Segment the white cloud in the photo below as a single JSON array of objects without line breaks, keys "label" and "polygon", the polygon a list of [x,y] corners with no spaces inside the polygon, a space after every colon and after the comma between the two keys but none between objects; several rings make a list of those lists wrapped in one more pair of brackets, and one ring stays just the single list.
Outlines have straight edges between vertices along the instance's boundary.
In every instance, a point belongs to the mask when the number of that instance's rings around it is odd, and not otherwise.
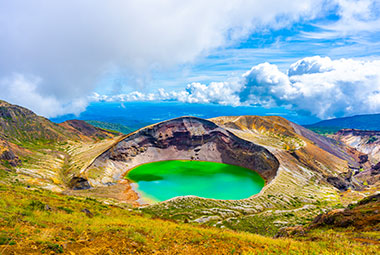
[{"label": "white cloud", "polygon": [[284,106],[297,111],[303,111],[322,118],[326,118],[359,114],[380,112],[380,60],[369,60],[369,61],[349,59],[332,60],[327,57],[314,56],[302,59],[292,64],[286,73],[280,71],[276,65],[265,63],[260,64],[253,67],[241,77],[227,82],[213,82],[208,85],[197,83],[191,83],[183,90],[168,92],[161,88],[157,93],[146,95],[137,92],[121,97],[108,97],[102,98],[98,95],[97,100],[106,100],[110,101],[122,99],[121,101],[158,100],[173,100],[190,103],[211,103],[227,105],[260,105],[268,107],[279,106]]},{"label": "white cloud", "polygon": [[[303,24],[337,10],[338,19],[323,26],[316,24],[322,32],[303,34],[310,38],[338,38],[344,36],[361,36],[365,33],[380,31],[380,0],[351,1],[347,0],[295,0],[291,1],[269,0],[265,1],[257,0],[198,0],[188,1],[166,0],[161,1],[149,0],[134,1],[130,0],[74,0],[56,1],[36,0],[32,1],[18,0],[0,0],[0,80],[2,80],[0,98],[26,106],[46,116],[53,116],[70,112],[77,113],[85,108],[87,96],[92,94],[96,86],[111,86],[100,82],[105,74],[113,72],[126,77],[117,77],[115,86],[130,86],[137,89],[149,83],[151,71],[170,72],[171,68],[186,63],[192,63],[216,49],[221,50],[240,41],[253,33],[288,27],[297,22]],[[192,82],[187,89],[177,92],[169,92],[165,91],[148,94],[136,92],[119,96],[121,100],[156,100],[160,98],[190,102],[230,104],[234,105],[253,102],[267,104],[287,99],[295,98],[299,95],[314,92],[309,88],[301,88],[303,83],[312,83],[302,74],[303,80],[297,81],[295,77],[298,72],[302,73],[308,68],[308,72],[319,73],[326,67],[326,75],[330,72],[326,63],[330,60],[323,58],[314,61],[313,67],[309,62],[297,65],[297,69],[289,70],[289,83],[284,82],[286,77],[274,67],[269,65],[257,66],[251,75],[257,72],[257,79],[267,82],[271,90],[267,90],[264,86],[243,88],[243,83],[220,82],[207,85]],[[24,92],[6,92],[14,89],[17,83],[32,95],[20,101],[16,94]],[[277,97],[249,94],[250,90],[260,90],[272,93]],[[377,109],[376,96],[371,95],[370,109]],[[292,93],[287,92],[282,98],[279,94],[286,88],[296,92]],[[325,113],[317,115],[330,115],[327,107]],[[103,91],[116,91],[110,87]],[[15,78],[14,73],[23,78]],[[297,104],[290,102],[296,109]],[[371,43],[368,47],[374,47]]]},{"label": "white cloud", "polygon": [[289,76],[315,73],[321,73],[333,70],[333,64],[332,60],[328,57],[325,57],[315,56],[313,57],[307,57],[300,60],[293,64],[292,64],[288,70],[288,74]]},{"label": "white cloud", "polygon": [[[104,1],[98,0],[75,0],[55,1],[37,0],[33,1],[17,0],[8,1],[0,0],[0,79],[6,79],[16,72],[26,77],[33,76],[40,81],[31,87],[36,95],[41,96],[41,100],[50,101],[58,101],[57,105],[63,105],[67,102],[91,94],[104,73],[116,69],[118,73],[127,76],[128,86],[141,86],[145,84],[151,70],[166,70],[177,65],[194,61],[200,56],[206,55],[213,49],[228,46],[244,38],[254,31],[272,28],[282,28],[300,20],[312,19],[318,15],[324,1],[304,0],[285,1],[271,0],[264,1],[240,0],[233,1],[225,0],[200,0],[188,1],[166,0],[162,1],[146,0],[137,1],[115,0]],[[30,103],[31,109],[40,109],[39,105],[34,106]],[[4,93],[0,91],[0,98],[5,98]],[[58,106],[56,113],[63,112]]]},{"label": "white cloud", "polygon": [[0,80],[1,99],[5,100],[14,104],[21,105],[32,110],[38,114],[47,117],[54,117],[65,114],[70,113],[77,115],[86,109],[88,102],[86,98],[81,97],[63,102],[52,96],[42,96],[37,90],[38,86],[41,81],[39,78],[31,76],[32,77],[25,77],[24,75],[15,73],[8,77]]},{"label": "white cloud", "polygon": [[309,74],[307,73],[297,76],[290,76],[290,81],[293,88],[297,91],[294,93],[283,92],[293,97],[291,102],[294,108],[306,110],[322,118],[331,117],[342,115],[348,115],[368,113],[376,113],[380,112],[380,104],[378,99],[374,99],[380,97],[380,74],[378,70],[380,70],[380,60],[366,61],[359,61],[351,59],[341,59],[331,61],[321,62],[325,69],[330,69],[330,71]]},{"label": "white cloud", "polygon": [[380,72],[380,60],[364,61],[349,59],[332,60],[327,57],[323,58],[316,56],[317,57],[305,58],[291,65],[287,74],[280,72],[275,65],[266,63],[253,67],[249,72],[245,74],[245,89],[240,93],[240,97],[246,100],[242,102],[259,103],[274,106],[274,105],[287,106],[295,110],[302,111],[306,111],[321,118],[325,118],[358,114],[380,112]]},{"label": "white cloud", "polygon": [[90,98],[91,101],[119,101],[123,102],[140,101],[177,101],[187,103],[211,103],[225,105],[231,105],[236,106],[241,105],[239,97],[237,93],[241,84],[236,79],[235,83],[231,81],[227,82],[212,82],[208,85],[195,82],[187,85],[187,87],[183,90],[167,92],[164,88],[160,88],[156,93],[152,93],[146,94],[136,91],[126,94],[115,95],[111,96],[101,95],[94,93]]},{"label": "white cloud", "polygon": [[237,83],[231,82],[212,82],[208,85],[198,83],[194,83],[188,84],[186,89],[186,93],[181,93],[177,96],[178,100],[182,102],[193,103],[212,103],[226,105],[239,105],[239,96],[235,95]]}]

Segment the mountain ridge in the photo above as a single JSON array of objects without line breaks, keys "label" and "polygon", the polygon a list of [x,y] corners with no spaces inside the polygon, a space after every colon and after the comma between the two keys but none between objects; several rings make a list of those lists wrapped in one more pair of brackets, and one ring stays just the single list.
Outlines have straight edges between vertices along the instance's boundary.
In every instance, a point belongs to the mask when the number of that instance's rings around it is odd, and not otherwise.
[{"label": "mountain ridge", "polygon": [[[89,201],[96,200],[105,202],[99,208],[108,204],[127,209],[131,212],[175,221],[256,233],[274,236],[281,228],[310,223],[314,217],[323,212],[339,208],[359,200],[363,197],[379,191],[379,165],[369,166],[359,171],[364,164],[364,154],[357,154],[354,148],[349,147],[343,142],[319,135],[285,119],[277,116],[236,116],[218,117],[207,120],[193,117],[182,117],[150,125],[127,135],[123,135],[105,130],[98,129],[82,121],[72,120],[57,125],[27,110],[13,105],[2,103],[0,121],[7,129],[0,129],[0,185],[21,185],[17,192],[24,194],[24,200],[28,196],[29,188],[36,189],[42,188],[56,192],[54,196],[72,195]],[[128,181],[122,178],[128,169],[125,164],[148,152],[150,161],[160,160],[165,155],[174,156],[183,155],[193,160],[213,160],[207,156],[224,155],[236,160],[246,157],[246,164],[256,161],[262,163],[251,165],[251,169],[260,171],[263,162],[278,162],[278,167],[260,193],[249,198],[240,200],[222,200],[208,199],[192,196],[177,197],[160,203],[141,206],[138,202],[139,196]],[[70,207],[63,210],[56,205],[49,213],[63,217],[69,217],[56,212],[69,212],[74,211],[75,222],[79,222],[84,213]],[[36,201],[33,205],[23,204],[29,208],[41,208],[27,213],[40,215],[44,208],[51,208],[48,198],[42,198],[43,207]],[[86,214],[100,221],[109,216],[89,214],[92,208],[85,208]],[[38,132],[41,125],[45,132]],[[160,153],[169,148],[169,153]],[[73,189],[77,183],[79,189]],[[17,134],[10,138],[10,134]]]},{"label": "mountain ridge", "polygon": [[72,172],[79,171],[81,166],[86,164],[91,158],[91,153],[87,153],[83,150],[94,148],[94,153],[97,153],[96,148],[101,148],[106,144],[112,142],[113,138],[122,134],[116,132],[112,132],[95,127],[81,120],[71,120],[58,124],[54,123],[49,120],[34,113],[26,108],[8,103],[4,101],[0,101],[0,169],[13,169],[19,174],[19,178],[26,182],[32,183],[36,183],[47,188],[61,191],[65,189],[71,179]]},{"label": "mountain ridge", "polygon": [[336,131],[347,128],[356,129],[367,130],[380,131],[380,113],[378,114],[370,114],[356,115],[347,117],[337,118],[327,120],[323,120],[319,122],[312,124],[308,125],[304,125],[305,127],[314,129],[321,128],[332,128]]}]

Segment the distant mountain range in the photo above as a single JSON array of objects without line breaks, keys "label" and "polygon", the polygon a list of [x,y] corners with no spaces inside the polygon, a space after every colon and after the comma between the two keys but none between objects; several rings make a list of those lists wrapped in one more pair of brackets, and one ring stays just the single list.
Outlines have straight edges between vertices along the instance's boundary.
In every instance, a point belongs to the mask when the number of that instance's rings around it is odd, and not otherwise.
[{"label": "distant mountain range", "polygon": [[304,126],[318,133],[334,133],[341,129],[346,128],[354,129],[369,130],[373,130],[380,131],[380,114],[368,114],[364,115],[359,115],[348,117],[338,118],[326,120],[321,121],[314,124]]}]

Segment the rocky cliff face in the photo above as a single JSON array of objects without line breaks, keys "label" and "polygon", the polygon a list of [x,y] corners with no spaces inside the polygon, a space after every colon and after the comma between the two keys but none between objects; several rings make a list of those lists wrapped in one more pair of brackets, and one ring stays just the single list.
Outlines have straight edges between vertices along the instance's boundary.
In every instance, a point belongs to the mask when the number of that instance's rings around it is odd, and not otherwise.
[{"label": "rocky cliff face", "polygon": [[20,162],[20,159],[16,155],[9,144],[9,143],[4,140],[0,138],[0,161],[1,161],[6,164],[8,164],[13,167],[17,166]]},{"label": "rocky cliff face", "polygon": [[256,171],[268,181],[271,181],[276,175],[279,164],[276,158],[265,148],[237,137],[232,133],[224,129],[209,121],[192,117],[183,117],[167,121],[142,129],[128,136],[98,157],[86,171],[85,175],[93,186],[103,185],[109,183],[113,183],[121,179],[124,174],[130,169],[138,165],[145,163],[164,160],[195,160],[219,162],[241,166]]},{"label": "rocky cliff face", "polygon": [[338,140],[349,146],[354,148],[363,153],[368,155],[368,159],[373,165],[380,161],[380,131],[356,130],[358,129],[342,129],[336,133],[333,137]]},{"label": "rocky cliff face", "polygon": [[[349,147],[341,141],[319,135],[305,128],[280,117],[274,116],[238,116],[234,117],[220,117],[212,119],[213,121],[246,139],[265,146],[278,157],[282,166],[293,162],[298,166],[292,166],[293,171],[296,167],[301,165],[322,175],[324,181],[330,184],[341,191],[345,191],[349,189],[359,189],[363,188],[363,183],[369,182],[374,183],[377,179],[372,176],[370,172],[371,178],[366,175],[371,168],[367,155],[358,151],[354,148]],[[363,172],[358,176],[359,171]],[[281,156],[277,154],[281,152]]]}]

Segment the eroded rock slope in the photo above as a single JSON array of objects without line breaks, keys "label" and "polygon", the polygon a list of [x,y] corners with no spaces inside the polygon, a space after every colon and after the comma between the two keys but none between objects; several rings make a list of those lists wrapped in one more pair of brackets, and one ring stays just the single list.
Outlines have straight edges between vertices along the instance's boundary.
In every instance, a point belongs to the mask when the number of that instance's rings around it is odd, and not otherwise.
[{"label": "eroded rock slope", "polygon": [[353,147],[359,151],[363,153],[368,155],[368,159],[371,163],[375,164],[380,161],[380,131],[356,130],[358,129],[342,129],[336,133],[333,137],[349,146]]},{"label": "eroded rock slope", "polygon": [[265,148],[243,139],[209,121],[193,117],[183,117],[167,121],[142,129],[126,137],[122,140],[99,156],[87,170],[83,173],[86,177],[92,186],[100,186],[118,182],[128,170],[140,164],[157,161],[168,160],[194,160],[218,162],[241,166],[256,171],[269,182],[275,177],[279,164],[277,159]]},{"label": "eroded rock slope", "polygon": [[[216,226],[222,226],[234,229],[246,230],[254,226],[253,232],[260,231],[267,232],[280,227],[298,224],[306,222],[325,210],[334,208],[344,202],[341,198],[343,190],[354,190],[357,185],[361,185],[351,174],[353,165],[358,164],[355,160],[345,149],[344,144],[318,135],[281,117],[271,116],[231,116],[209,119],[213,122],[241,138],[264,147],[270,151],[280,162],[276,176],[270,183],[266,185],[260,193],[247,199],[229,201],[206,199],[195,197],[180,197],[161,203],[143,207],[142,210],[161,217],[203,223]],[[365,189],[363,195],[371,194],[371,190]],[[356,194],[359,198],[361,194],[352,191],[348,194]]]}]

